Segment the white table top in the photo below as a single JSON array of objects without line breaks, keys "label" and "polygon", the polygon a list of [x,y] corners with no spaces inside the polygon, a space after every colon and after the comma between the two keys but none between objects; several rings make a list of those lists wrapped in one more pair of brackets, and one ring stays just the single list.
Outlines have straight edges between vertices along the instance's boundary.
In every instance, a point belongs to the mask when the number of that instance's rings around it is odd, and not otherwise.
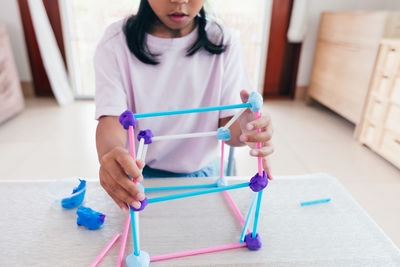
[{"label": "white table top", "polygon": [[[301,176],[279,177],[270,183],[263,196],[259,226],[259,230],[263,243],[262,249],[258,251],[250,251],[246,248],[242,248],[226,251],[152,263],[150,266],[325,266],[400,266],[400,251],[375,223],[354,200],[337,180],[323,174]],[[107,215],[103,228],[92,232],[76,225],[76,209],[71,210],[55,209],[46,197],[46,187],[49,181],[6,181],[0,183],[0,210],[2,217],[0,221],[0,266],[88,266],[116,232],[122,233],[126,215],[121,212],[96,181],[89,181],[84,204]],[[140,214],[140,227],[141,249],[152,255],[162,254],[238,242],[241,232],[241,226],[220,193],[205,195],[151,204]],[[211,179],[149,179],[143,184],[147,187],[158,186],[209,183]],[[245,217],[253,194],[248,188],[229,191]],[[117,261],[120,241],[111,250],[99,266],[114,266]],[[330,203],[301,207],[299,202],[331,197]],[[131,253],[133,249],[131,234],[128,240],[126,255]],[[150,197],[172,193],[163,193],[147,193]],[[233,179],[231,183],[240,182]]]}]

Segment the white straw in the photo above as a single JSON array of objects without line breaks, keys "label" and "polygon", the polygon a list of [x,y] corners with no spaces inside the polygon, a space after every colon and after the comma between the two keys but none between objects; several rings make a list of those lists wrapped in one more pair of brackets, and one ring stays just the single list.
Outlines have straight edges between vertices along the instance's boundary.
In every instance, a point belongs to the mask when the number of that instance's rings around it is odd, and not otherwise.
[{"label": "white straw", "polygon": [[137,158],[138,160],[143,159],[142,156],[144,144],[144,140],[145,142],[144,138],[141,138],[140,140],[138,149],[137,154]]},{"label": "white straw", "polygon": [[218,131],[214,131],[210,132],[203,132],[197,133],[179,134],[175,135],[157,136],[152,138],[152,141],[168,140],[175,139],[194,138],[199,137],[213,136],[216,136],[217,132]]},{"label": "white straw", "polygon": [[242,109],[234,115],[228,122],[225,126],[222,126],[225,128],[229,128],[243,113],[246,109]]},{"label": "white straw", "polygon": [[148,144],[147,144],[143,146],[145,147],[144,148],[142,154],[141,159],[145,161],[146,156],[148,148]]}]

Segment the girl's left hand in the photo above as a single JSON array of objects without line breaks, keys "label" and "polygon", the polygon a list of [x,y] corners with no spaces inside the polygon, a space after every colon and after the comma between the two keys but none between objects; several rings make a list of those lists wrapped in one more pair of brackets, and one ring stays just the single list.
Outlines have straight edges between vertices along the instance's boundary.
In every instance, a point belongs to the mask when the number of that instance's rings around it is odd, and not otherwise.
[{"label": "girl's left hand", "polygon": [[[273,131],[270,115],[261,113],[261,118],[255,119],[254,113],[248,109],[239,117],[239,123],[242,133],[240,137],[240,141],[246,144],[251,148],[250,155],[256,157],[262,157],[262,161],[263,167],[267,174],[269,179],[272,179],[270,168],[267,157],[275,151],[271,142]],[[243,103],[247,103],[249,94],[246,90],[242,90],[240,94]],[[261,141],[261,149],[257,149],[257,143]],[[257,132],[257,129],[260,129],[260,132]]]}]

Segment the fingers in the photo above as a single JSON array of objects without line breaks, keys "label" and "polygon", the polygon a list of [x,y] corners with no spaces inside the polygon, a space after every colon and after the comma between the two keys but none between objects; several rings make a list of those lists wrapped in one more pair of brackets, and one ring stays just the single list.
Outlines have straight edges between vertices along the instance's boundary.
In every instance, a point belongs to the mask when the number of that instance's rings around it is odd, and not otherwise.
[{"label": "fingers", "polygon": [[260,149],[251,149],[250,151],[250,155],[256,157],[266,157],[273,153],[274,152],[274,148],[272,144],[269,142],[267,142],[264,147],[263,147]]},{"label": "fingers", "polygon": [[126,211],[128,210],[127,205],[128,204],[136,208],[140,208],[141,204],[136,198],[131,195],[110,176],[104,169],[105,168],[100,167],[100,183],[102,186],[111,197],[121,209],[121,210]]},{"label": "fingers", "polygon": [[269,159],[268,161],[267,157],[263,157],[265,158],[262,158],[262,163],[264,171],[265,170],[269,180],[272,180],[273,178],[271,172],[271,168],[269,163]]},{"label": "fingers", "polygon": [[100,181],[102,186],[122,210],[127,210],[127,204],[137,209],[141,207],[141,202],[145,197],[144,192],[141,191],[137,184],[132,182],[128,175],[137,181],[142,181],[141,169],[144,167],[144,161],[140,160],[135,162],[127,151],[122,148],[115,148],[101,158],[100,177]]},{"label": "fingers", "polygon": [[[135,196],[140,201],[144,199],[144,195],[141,191],[139,187],[129,179],[129,178],[122,170],[118,163],[114,161],[110,161],[102,165],[110,176],[111,176],[113,181],[109,181],[108,186],[110,186],[115,183],[119,184],[123,189],[127,191],[130,195]],[[115,188],[110,188],[113,189]]]},{"label": "fingers", "polygon": [[[136,163],[139,169],[142,170],[143,169],[145,165],[145,161],[143,160],[137,160]],[[140,182],[142,181],[137,181]]]},{"label": "fingers", "polygon": [[242,143],[243,142],[255,143],[260,142],[268,142],[272,139],[273,131],[273,130],[270,126],[266,131],[262,131],[258,133],[246,134],[248,135],[242,134],[239,138]]},{"label": "fingers", "polygon": [[259,118],[250,122],[246,125],[246,129],[249,130],[261,129],[269,126],[271,122],[271,120],[270,115],[266,114],[267,115],[263,115]]},{"label": "fingers", "polygon": [[141,172],[139,168],[135,162],[127,151],[121,148],[118,148],[113,151],[115,155],[115,159],[125,172],[127,174],[131,175],[136,181],[141,182],[143,179],[142,175],[141,177]]}]

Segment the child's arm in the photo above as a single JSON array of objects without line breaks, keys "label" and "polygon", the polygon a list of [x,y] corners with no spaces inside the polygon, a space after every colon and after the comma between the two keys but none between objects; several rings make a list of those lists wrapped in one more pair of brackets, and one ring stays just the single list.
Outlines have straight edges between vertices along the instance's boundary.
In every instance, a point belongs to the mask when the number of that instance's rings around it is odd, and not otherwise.
[{"label": "child's arm", "polygon": [[101,166],[99,173],[101,185],[113,199],[122,210],[127,211],[127,203],[135,208],[140,208],[141,205],[139,201],[142,201],[145,197],[137,185],[130,180],[127,174],[131,175],[135,180],[139,182],[143,180],[141,170],[145,164],[141,161],[134,162],[128,151],[125,148],[127,138],[126,136],[126,132],[120,124],[117,117],[113,116],[100,117],[97,128],[96,135],[96,143],[99,161]]},{"label": "child's arm", "polygon": [[[261,114],[260,118],[256,120],[253,113],[248,108],[232,125],[230,128],[231,132],[231,139],[225,143],[229,145],[234,146],[242,146],[246,144],[251,148],[250,155],[256,157],[263,157],[263,167],[266,171],[269,177],[271,178],[270,168],[266,157],[273,153],[274,149],[271,142],[273,131],[270,116],[267,114]],[[247,91],[243,90],[240,92],[243,103],[247,102],[249,95]],[[223,118],[219,120],[219,125],[222,126],[226,124],[231,118]],[[263,143],[261,149],[257,149],[256,145],[259,142]],[[262,129],[258,134],[256,131],[257,129]]]}]

